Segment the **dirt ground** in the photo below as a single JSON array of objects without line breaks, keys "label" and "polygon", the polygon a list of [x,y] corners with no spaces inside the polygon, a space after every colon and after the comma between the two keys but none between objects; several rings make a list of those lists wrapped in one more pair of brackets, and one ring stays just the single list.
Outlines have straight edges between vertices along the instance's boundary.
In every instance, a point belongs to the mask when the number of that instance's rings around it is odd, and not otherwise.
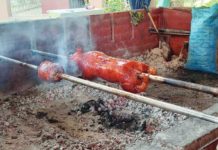
[{"label": "dirt ground", "polygon": [[[110,94],[84,86],[65,81],[58,83],[43,83],[27,90],[16,93],[5,98],[0,98],[0,150],[49,150],[70,149],[80,150],[91,149],[95,150],[110,149],[130,149],[138,141],[142,141],[146,144],[150,143],[157,133],[172,127],[177,124],[181,123],[188,117],[143,104],[134,102],[124,98]],[[150,82],[148,90],[142,95],[158,99],[197,110],[203,110],[218,102],[218,98],[212,95],[154,82]],[[164,76],[217,87],[218,81],[216,76],[200,73],[193,72],[182,69],[184,62],[181,58],[173,56],[172,60],[168,62],[164,59],[162,50],[155,49],[140,56],[131,58],[144,62],[158,68],[158,74]],[[108,124],[109,120],[91,108],[88,112],[83,112],[81,108],[85,107],[86,102],[92,100],[96,101],[100,99],[105,102],[105,106],[110,109],[110,113],[116,113],[128,121],[120,124],[115,123],[115,125]],[[96,80],[96,82],[110,86],[119,88],[118,85],[110,83],[104,81]]]}]

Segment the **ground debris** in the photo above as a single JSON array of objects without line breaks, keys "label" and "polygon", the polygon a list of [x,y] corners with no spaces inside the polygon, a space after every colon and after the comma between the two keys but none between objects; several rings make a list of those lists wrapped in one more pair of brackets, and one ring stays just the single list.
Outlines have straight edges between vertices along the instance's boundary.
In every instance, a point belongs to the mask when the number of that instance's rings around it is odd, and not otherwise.
[{"label": "ground debris", "polygon": [[152,49],[151,51],[145,51],[145,53],[144,54],[139,56],[133,57],[131,59],[139,61],[144,62],[144,63],[156,68],[158,72],[159,75],[168,75],[173,73],[184,67],[185,60],[181,57],[183,56],[177,57],[179,56],[172,55],[171,51],[168,45],[164,42],[161,43],[162,47],[161,49],[159,48]]}]

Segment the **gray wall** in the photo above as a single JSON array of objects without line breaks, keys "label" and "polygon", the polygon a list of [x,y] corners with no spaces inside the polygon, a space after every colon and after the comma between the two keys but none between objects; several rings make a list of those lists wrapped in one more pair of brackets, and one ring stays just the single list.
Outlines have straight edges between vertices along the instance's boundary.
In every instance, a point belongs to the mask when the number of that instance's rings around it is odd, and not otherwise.
[{"label": "gray wall", "polygon": [[[37,65],[39,65],[41,61],[45,60],[49,60],[56,61],[62,63],[61,61],[49,58],[43,57],[37,54],[31,52],[31,49],[37,49],[43,51],[54,53],[58,54],[67,55],[74,52],[77,47],[81,47],[87,50],[91,50],[93,46],[89,36],[89,19],[85,17],[81,17],[79,18],[69,18],[51,19],[34,21],[22,22],[16,22],[12,23],[0,24],[0,55],[2,55],[17,59],[26,62]],[[39,83],[36,71],[11,63],[1,60],[0,61],[0,96],[6,95],[17,91],[23,89],[27,88]]]}]

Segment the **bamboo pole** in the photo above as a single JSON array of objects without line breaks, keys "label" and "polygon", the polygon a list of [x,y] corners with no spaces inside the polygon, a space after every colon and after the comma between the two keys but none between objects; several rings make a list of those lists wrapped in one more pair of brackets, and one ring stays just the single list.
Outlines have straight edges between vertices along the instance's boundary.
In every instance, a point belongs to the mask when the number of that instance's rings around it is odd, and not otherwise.
[{"label": "bamboo pole", "polygon": [[147,14],[151,22],[157,33],[159,33],[159,31],[156,25],[152,16],[148,7],[148,6],[145,5],[144,7],[145,11]]},{"label": "bamboo pole", "polygon": [[17,60],[3,56],[0,55],[0,59],[11,62],[17,64],[21,65],[22,66],[23,66],[36,70],[38,69],[38,67],[34,65],[19,61],[20,60]]},{"label": "bamboo pole", "polygon": [[147,76],[152,80],[155,81],[163,83],[165,83],[175,86],[186,88],[194,90],[203,92],[211,94],[218,96],[218,88],[207,86],[199,84],[193,83],[188,82],[174,79],[158,76],[148,74],[144,73],[142,73],[142,75]]},{"label": "bamboo pole", "polygon": [[147,12],[148,15],[151,22],[155,29],[158,34],[159,32],[155,23],[152,17],[150,12]]}]

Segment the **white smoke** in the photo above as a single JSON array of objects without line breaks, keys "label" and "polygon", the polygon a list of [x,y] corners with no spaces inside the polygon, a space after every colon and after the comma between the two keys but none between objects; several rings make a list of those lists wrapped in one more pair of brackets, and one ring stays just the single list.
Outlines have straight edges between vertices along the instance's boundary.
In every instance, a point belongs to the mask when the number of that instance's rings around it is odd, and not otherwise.
[{"label": "white smoke", "polygon": [[[94,47],[90,37],[89,25],[89,21],[88,17],[71,17],[69,18],[63,18],[62,21],[63,32],[63,36],[59,42],[58,43],[58,55],[67,56],[71,55],[75,52],[77,48],[81,48],[86,52],[92,50],[93,48]],[[73,74],[77,72],[78,72],[78,68],[76,64],[72,62],[70,63],[72,64],[68,64],[68,61],[65,59],[59,59],[59,63],[63,65],[66,71],[67,70],[71,73]]]},{"label": "white smoke", "polygon": [[[75,52],[76,48],[82,48],[86,51],[92,50],[94,47],[90,37],[89,24],[89,17],[70,17],[68,18],[63,18],[44,20],[33,21],[21,22],[15,22],[3,24],[0,24],[0,55],[8,56],[9,57],[23,61],[37,65],[42,61],[48,59],[49,61],[49,57],[45,57],[40,55],[33,54],[30,49],[37,49],[41,51],[67,56],[67,57]],[[12,64],[0,60],[0,69],[4,70],[0,74],[0,90],[6,87],[6,84],[11,84],[5,82],[11,81],[8,79],[17,78],[10,71]],[[67,65],[67,59],[58,59],[57,62],[61,64],[66,71]],[[73,72],[77,71],[77,66],[72,63],[71,70]],[[7,68],[10,70],[5,70]]]}]

